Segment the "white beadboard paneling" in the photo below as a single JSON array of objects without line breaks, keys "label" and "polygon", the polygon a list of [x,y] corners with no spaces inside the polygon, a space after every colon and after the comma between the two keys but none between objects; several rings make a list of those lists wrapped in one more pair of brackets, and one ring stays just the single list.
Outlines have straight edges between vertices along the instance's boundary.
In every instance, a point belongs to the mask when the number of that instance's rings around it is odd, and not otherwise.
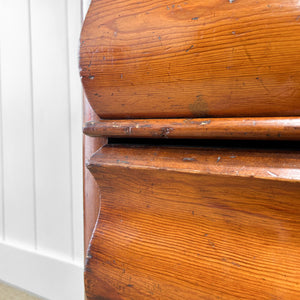
[{"label": "white beadboard paneling", "polygon": [[82,183],[82,136],[81,132],[82,92],[78,68],[79,37],[81,26],[82,4],[81,0],[28,0],[0,1],[0,279],[51,300],[62,299],[83,300],[83,224]]},{"label": "white beadboard paneling", "polygon": [[78,66],[79,41],[81,28],[81,5],[80,1],[67,0],[67,24],[68,32],[69,84],[69,102],[70,108],[69,113],[71,145],[70,143],[71,152],[72,180],[73,217],[74,259],[77,261],[83,262],[83,192],[82,179],[83,177],[82,170],[82,91]]},{"label": "white beadboard paneling", "polygon": [[37,244],[39,250],[58,254],[65,258],[74,257],[74,242],[72,224],[73,217],[72,194],[71,162],[70,158],[71,148],[69,102],[70,104],[68,50],[66,18],[67,14],[67,6],[65,0],[31,0],[32,48],[33,90],[35,141],[36,190],[37,204],[36,210],[37,216]]},{"label": "white beadboard paneling", "polygon": [[1,7],[2,11],[1,18],[1,74],[2,118],[3,166],[3,173],[5,220],[5,239],[10,242],[25,244],[34,248],[35,242],[35,204],[33,158],[32,108],[31,87],[30,33],[29,16],[27,1],[21,0],[14,1],[1,1]]},{"label": "white beadboard paneling", "polygon": [[[4,178],[3,173],[3,141],[2,134],[3,132],[2,127],[3,129],[2,120],[2,111],[3,113],[2,106],[2,98],[1,77],[1,33],[0,35],[0,240],[4,240],[5,238],[5,233],[4,226],[5,228],[4,222],[5,224],[4,213],[4,195],[3,182]],[[2,8],[0,3],[0,10]],[[0,19],[1,17],[1,12],[0,14]]]},{"label": "white beadboard paneling", "polygon": [[0,257],[5,259],[1,260],[0,277],[2,280],[50,300],[84,300],[83,269],[81,265],[72,263],[68,261],[60,260],[54,257],[46,256],[38,252],[25,250],[6,244],[0,243]]}]

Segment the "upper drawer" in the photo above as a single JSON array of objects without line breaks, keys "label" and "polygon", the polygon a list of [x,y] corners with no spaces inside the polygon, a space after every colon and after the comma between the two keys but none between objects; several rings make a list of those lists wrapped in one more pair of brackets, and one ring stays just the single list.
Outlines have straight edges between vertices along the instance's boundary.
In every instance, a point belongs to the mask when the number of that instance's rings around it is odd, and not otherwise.
[{"label": "upper drawer", "polygon": [[264,116],[300,116],[300,5],[298,0],[202,0],[191,0],[171,2],[158,0],[144,1],[124,0],[120,1],[102,0],[93,0],[84,24],[81,37],[80,62],[82,80],[88,98],[94,110],[101,118],[144,118],[207,117]]}]

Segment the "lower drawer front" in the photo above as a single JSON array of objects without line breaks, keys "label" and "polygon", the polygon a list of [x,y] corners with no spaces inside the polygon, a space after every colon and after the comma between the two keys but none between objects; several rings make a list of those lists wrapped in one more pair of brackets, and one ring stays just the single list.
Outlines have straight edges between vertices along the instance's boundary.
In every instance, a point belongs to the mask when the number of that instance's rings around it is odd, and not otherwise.
[{"label": "lower drawer front", "polygon": [[91,159],[88,166],[100,187],[101,197],[101,213],[92,238],[87,259],[85,274],[87,299],[300,299],[300,224],[299,220],[300,210],[300,156],[297,152],[253,151],[226,149],[220,150],[193,148],[106,146],[99,150]]}]

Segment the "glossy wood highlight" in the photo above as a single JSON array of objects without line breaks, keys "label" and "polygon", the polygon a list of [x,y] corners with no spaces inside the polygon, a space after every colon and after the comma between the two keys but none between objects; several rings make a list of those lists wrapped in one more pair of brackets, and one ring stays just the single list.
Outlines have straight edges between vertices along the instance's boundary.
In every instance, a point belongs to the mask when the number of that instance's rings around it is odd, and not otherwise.
[{"label": "glossy wood highlight", "polygon": [[101,213],[90,247],[85,279],[88,299],[273,299],[299,299],[300,295],[299,257],[300,227],[299,217],[300,209],[300,185],[299,162],[300,154],[296,152],[259,150],[255,151],[224,149],[141,147],[127,147],[105,146],[90,159],[89,168],[94,175],[101,189],[102,198]]},{"label": "glossy wood highlight", "polygon": [[300,8],[298,0],[258,0],[241,1],[213,0],[199,1],[195,0],[171,2],[158,0],[146,1],[114,1],[113,6],[110,0],[93,0],[82,29],[80,53],[80,62],[82,81],[88,98],[95,112],[103,118],[214,117],[259,116],[300,116],[300,71]]},{"label": "glossy wood highlight", "polygon": [[95,137],[100,136],[127,138],[174,138],[178,139],[182,138],[187,139],[238,139],[249,140],[253,139],[258,140],[300,140],[300,118],[276,117],[278,118],[230,118],[224,119],[220,118],[196,119],[146,119],[124,120],[103,120],[87,122],[83,130],[84,134]]}]

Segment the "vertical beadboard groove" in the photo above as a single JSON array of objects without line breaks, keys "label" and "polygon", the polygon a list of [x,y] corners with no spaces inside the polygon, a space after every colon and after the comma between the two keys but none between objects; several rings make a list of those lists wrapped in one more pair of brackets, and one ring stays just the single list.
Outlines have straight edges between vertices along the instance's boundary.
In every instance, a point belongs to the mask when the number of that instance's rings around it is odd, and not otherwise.
[{"label": "vertical beadboard groove", "polygon": [[[82,121],[82,93],[77,60],[83,5],[82,0],[18,0],[14,2],[0,0],[0,152],[0,249],[6,256],[0,254],[0,279],[33,292],[37,289],[41,296],[51,299],[51,295],[56,294],[56,299],[83,299],[83,238],[82,167]],[[28,264],[27,256],[33,269],[23,267]],[[14,117],[25,122],[14,122]],[[47,280],[49,276],[56,279]],[[70,285],[65,287],[65,281]],[[10,268],[3,267],[10,264]],[[17,259],[13,252],[18,254]]]},{"label": "vertical beadboard groove", "polygon": [[74,214],[73,203],[74,199],[73,192],[73,173],[72,169],[73,164],[72,157],[72,134],[71,129],[72,131],[71,116],[71,100],[70,73],[70,58],[69,51],[70,53],[69,38],[69,28],[68,21],[69,23],[68,10],[69,6],[68,5],[68,0],[64,0],[65,6],[65,18],[66,40],[66,48],[67,56],[66,54],[67,60],[67,94],[69,107],[68,114],[68,120],[69,142],[69,157],[70,191],[70,206],[71,218],[70,216],[71,228],[70,236],[71,242],[71,256],[73,261],[75,257],[74,232]]},{"label": "vertical beadboard groove", "polygon": [[68,14],[68,43],[69,52],[68,58],[69,62],[70,110],[69,115],[70,119],[71,136],[70,145],[71,149],[72,173],[72,188],[73,222],[74,252],[74,261],[83,264],[83,203],[82,166],[82,91],[78,66],[78,60],[79,44],[81,25],[81,1],[73,2],[75,1],[67,0],[68,6],[67,12]]},{"label": "vertical beadboard groove", "polygon": [[[26,143],[21,144],[29,149],[24,161],[29,165],[28,176],[23,178],[28,182],[27,188],[32,192],[21,195],[25,201],[30,202],[31,217],[28,221],[28,216],[24,214],[22,221],[24,225],[32,223],[32,245],[34,249],[39,250],[39,236],[43,230],[38,222],[45,211],[41,215],[41,205],[40,184],[48,184],[40,179],[41,171],[41,159],[36,159],[42,154],[35,151],[40,149],[40,130],[37,126],[42,121],[36,122],[36,115],[43,109],[40,84],[45,84],[45,95],[52,92],[47,90],[51,84],[47,84],[40,78],[41,68],[40,64],[42,55],[37,60],[36,55],[41,50],[36,50],[37,37],[32,35],[37,33],[36,13],[40,12],[44,14],[46,9],[50,8],[49,14],[54,13],[59,5],[64,11],[61,20],[65,18],[61,34],[58,34],[59,45],[63,45],[66,57],[65,77],[66,81],[65,92],[65,112],[66,135],[65,143],[68,148],[68,154],[64,153],[65,163],[68,168],[69,183],[66,187],[69,191],[70,199],[64,198],[64,206],[69,202],[68,215],[66,219],[70,223],[69,227],[71,231],[65,239],[71,239],[70,256],[73,260],[79,261],[83,252],[82,238],[83,228],[80,228],[83,223],[82,218],[81,180],[80,174],[81,166],[81,158],[78,150],[81,146],[81,123],[78,119],[78,115],[81,105],[82,90],[80,84],[78,72],[75,52],[79,47],[79,36],[83,12],[87,8],[89,1],[76,0],[76,2],[65,0],[65,7],[58,2],[47,1],[38,5],[36,1],[27,0],[22,6],[16,6],[16,12],[22,16],[22,21],[17,18],[16,23],[20,22],[20,30],[24,30],[26,38],[23,34],[22,44],[27,53],[25,64],[14,66],[11,60],[11,70],[21,66],[25,81],[22,85],[21,93],[26,88],[27,113],[28,117],[24,129],[30,137]],[[11,155],[6,142],[8,138],[10,147],[18,148],[17,140],[9,138],[11,130],[7,123],[12,115],[14,98],[17,94],[16,89],[11,95],[9,91],[12,80],[11,75],[3,80],[3,73],[0,84],[5,84],[5,99],[1,96],[0,129],[0,161],[1,165],[0,192],[0,218],[0,233],[2,238],[7,237],[10,242],[18,242],[18,233],[16,230],[16,237],[11,238],[11,226],[7,234],[6,221],[10,226],[14,221],[12,217],[12,201],[17,201],[17,199],[6,200],[6,193],[10,194],[11,187],[7,187],[7,176],[6,172],[10,167]],[[8,71],[8,61],[10,57],[8,50],[9,43],[5,44],[5,65],[0,67],[2,73]],[[2,26],[1,33],[1,39],[11,39],[9,27]],[[0,5],[4,17],[6,8],[11,9],[12,4]],[[35,19],[32,21],[33,5],[34,9]],[[37,193],[37,178],[39,182],[39,193]],[[5,200],[9,204],[8,209],[5,204]],[[9,112],[10,118],[4,116]],[[2,62],[4,58],[1,52]],[[27,237],[23,242],[27,243]],[[37,87],[38,93],[34,92]],[[5,157],[10,156],[8,161]],[[6,17],[2,21],[3,25]],[[3,110],[3,100],[5,105]],[[22,232],[22,226],[19,231]],[[1,86],[1,94],[3,91]]]},{"label": "vertical beadboard groove", "polygon": [[35,251],[38,247],[37,242],[37,212],[36,185],[36,176],[35,155],[35,138],[34,117],[34,109],[33,104],[34,106],[33,93],[33,79],[32,58],[32,36],[31,15],[31,0],[28,0],[28,16],[29,38],[29,58],[30,62],[29,66],[30,70],[29,69],[30,75],[30,88],[31,108],[32,120],[31,124],[32,136],[32,165],[33,163],[32,169],[33,175],[32,173],[33,179],[33,206],[34,226],[34,245]]},{"label": "vertical beadboard groove", "polygon": [[65,5],[64,1],[56,0],[49,0],[43,1],[31,0],[32,22],[33,64],[34,101],[35,141],[36,172],[37,184],[37,226],[38,250],[42,252],[48,252],[63,258],[71,260],[72,246],[70,234],[72,230],[70,204],[71,198],[70,189],[71,185],[70,170],[70,151],[69,144],[70,136],[68,115],[70,108],[68,98],[68,83],[66,41],[67,35],[65,26],[66,20]]},{"label": "vertical beadboard groove", "polygon": [[5,215],[4,188],[4,174],[3,167],[4,163],[3,154],[3,121],[2,94],[2,70],[1,65],[2,67],[1,44],[1,36],[0,39],[0,186],[1,192],[0,190],[1,204],[1,236],[3,241],[5,241]]}]

